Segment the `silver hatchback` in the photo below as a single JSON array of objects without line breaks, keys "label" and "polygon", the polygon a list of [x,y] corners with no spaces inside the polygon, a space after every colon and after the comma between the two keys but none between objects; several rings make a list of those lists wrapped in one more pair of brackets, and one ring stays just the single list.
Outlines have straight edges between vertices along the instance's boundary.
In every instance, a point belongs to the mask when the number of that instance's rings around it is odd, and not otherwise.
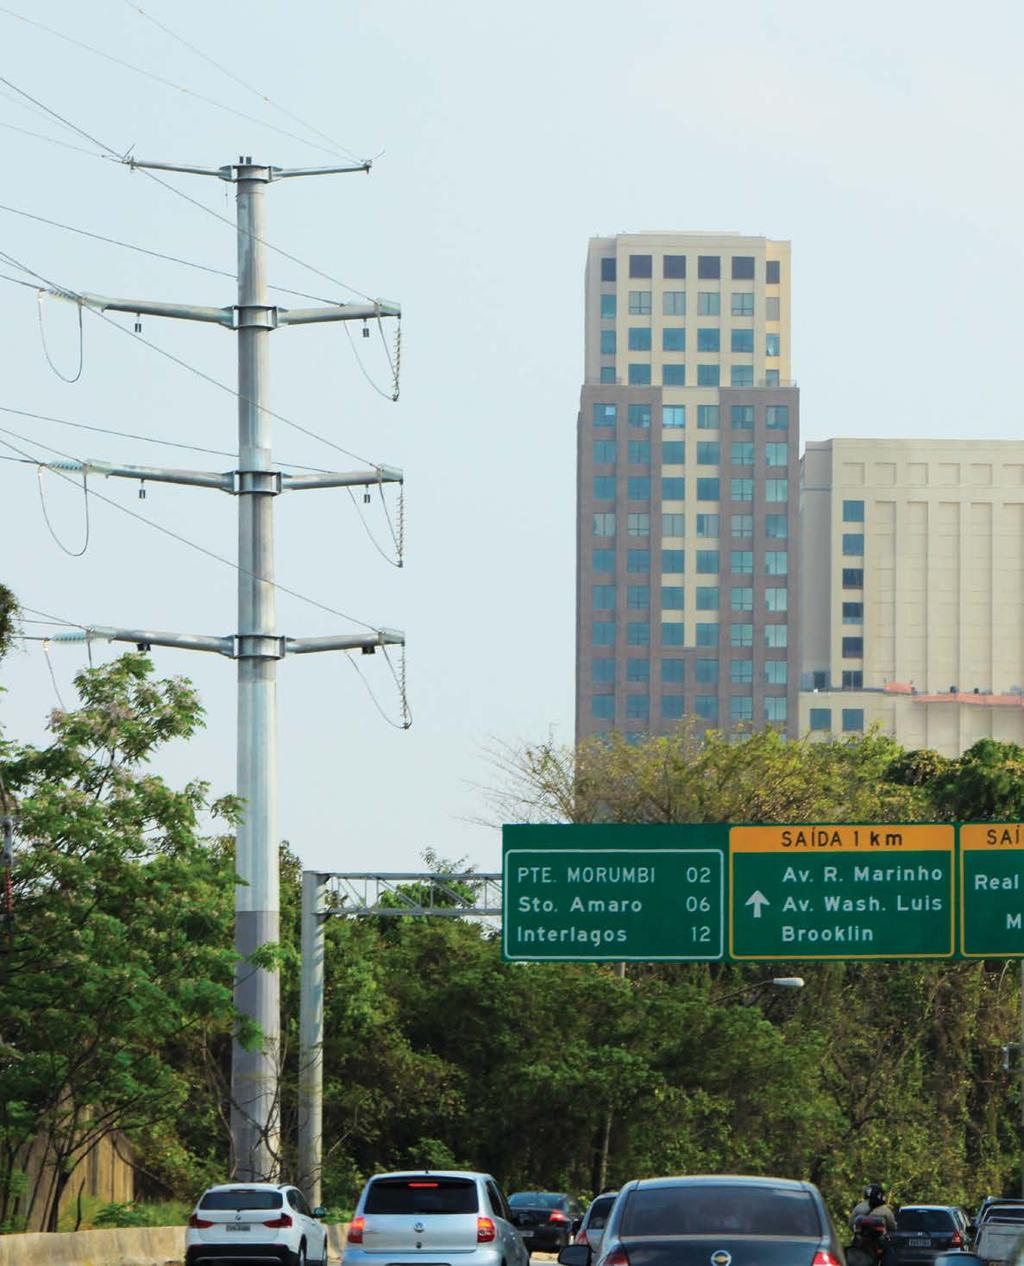
[{"label": "silver hatchback", "polygon": [[345,1266],[446,1266],[528,1266],[529,1254],[512,1222],[507,1200],[491,1175],[465,1171],[410,1171],[379,1174],[370,1179],[362,1192],[350,1224],[344,1256]]}]

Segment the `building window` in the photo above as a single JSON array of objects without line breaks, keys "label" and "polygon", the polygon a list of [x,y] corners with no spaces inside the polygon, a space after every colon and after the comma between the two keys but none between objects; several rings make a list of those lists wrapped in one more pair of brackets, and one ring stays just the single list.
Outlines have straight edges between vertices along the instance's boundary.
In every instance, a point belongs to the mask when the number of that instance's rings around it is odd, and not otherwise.
[{"label": "building window", "polygon": [[730,351],[738,353],[753,353],[754,347],[754,333],[752,329],[735,329],[731,329],[730,343]]},{"label": "building window", "polygon": [[809,720],[810,728],[811,732],[831,732],[831,708],[811,708]]},{"label": "building window", "polygon": [[600,351],[602,355],[614,355],[616,352],[616,331],[612,329],[600,331]]},{"label": "building window", "polygon": [[749,587],[730,587],[730,610],[736,612],[753,611],[753,589]]},{"label": "building window", "polygon": [[651,368],[650,364],[638,363],[630,363],[628,367],[628,384],[634,386],[647,386],[651,384]]},{"label": "building window", "polygon": [[753,646],[753,625],[747,623],[743,624],[733,624],[730,629],[730,646],[737,648],[749,648]]},{"label": "building window", "polygon": [[669,279],[685,279],[686,275],[686,255],[665,255],[663,258],[663,277]]},{"label": "building window", "polygon": [[596,572],[614,572],[615,568],[615,550],[606,548],[595,548],[592,553],[592,558],[593,570]]},{"label": "building window", "polygon": [[780,335],[777,333],[766,333],[766,356],[771,357],[778,357],[781,355],[780,348]]},{"label": "building window", "polygon": [[630,290],[628,298],[628,314],[633,315],[650,315],[652,310],[652,292],[648,290]]},{"label": "building window", "polygon": [[663,465],[681,465],[685,464],[685,446],[683,441],[663,441],[661,457]]},{"label": "building window", "polygon": [[[735,316],[753,316],[754,308],[754,292],[733,292],[731,299],[731,313]],[[752,352],[753,346],[752,341],[750,349]]]},{"label": "building window", "polygon": [[662,499],[666,501],[679,501],[685,499],[685,479],[681,477],[662,477]]},{"label": "building window", "polygon": [[647,720],[649,715],[649,695],[631,694],[626,697],[626,718],[637,720]]},{"label": "building window", "polygon": [[594,610],[615,610],[615,585],[594,585],[592,596],[592,606]]},{"label": "building window", "polygon": [[593,408],[593,426],[598,427],[615,427],[617,419],[617,405],[613,403],[594,403]]},{"label": "building window", "polygon": [[721,275],[721,263],[720,256],[698,256],[698,277],[701,279],[719,279]]},{"label": "building window", "polygon": [[788,664],[785,659],[778,660],[767,660],[764,665],[765,675],[765,681],[772,685],[786,685],[788,680]]},{"label": "building window", "polygon": [[650,572],[650,549],[632,548],[627,551],[627,573],[641,574]]},{"label": "building window", "polygon": [[632,465],[650,465],[651,449],[650,441],[634,441],[630,440],[627,445],[628,459],[628,463]]},{"label": "building window", "polygon": [[632,476],[627,478],[627,498],[631,500],[650,501],[651,481],[650,476]]},{"label": "building window", "polygon": [[647,659],[631,658],[626,661],[627,670],[626,677],[627,682],[645,682],[649,681],[650,673],[650,661]]},{"label": "building window", "polygon": [[776,260],[768,260],[766,263],[766,284],[780,284],[780,261]]},{"label": "building window", "polygon": [[615,678],[615,661],[612,657],[594,658],[591,662],[591,670],[592,684],[614,684]]},{"label": "building window", "polygon": [[775,503],[786,502],[788,499],[788,479],[767,479],[765,482],[765,491],[766,501]]},{"label": "building window", "polygon": [[734,405],[730,405],[730,417],[732,429],[753,429],[754,423],[754,407],[750,405]]},{"label": "building window", "polygon": [[686,297],[684,291],[664,291],[663,296],[663,315],[670,316],[686,316]]},{"label": "building window", "polygon": [[615,621],[592,621],[592,645],[597,646],[613,646],[615,641]]},{"label": "building window", "polygon": [[730,497],[733,502],[745,502],[753,500],[753,480],[746,478],[732,478],[730,481]]},{"label": "building window", "polygon": [[863,523],[865,519],[865,503],[861,500],[843,500],[843,522],[859,523]]},{"label": "building window", "polygon": [[775,613],[786,612],[788,608],[788,590],[784,587],[769,587],[765,589],[766,611]]},{"label": "building window", "polygon": [[732,271],[731,275],[733,280],[753,280],[755,276],[755,261],[754,257],[748,256],[733,256],[732,261]]},{"label": "building window", "polygon": [[842,639],[842,656],[845,658],[863,658],[863,636],[844,636]]},{"label": "building window", "polygon": [[601,280],[605,282],[614,282],[616,279],[616,260],[614,257],[606,258],[601,258]]},{"label": "building window", "polygon": [[753,700],[751,696],[735,696],[730,696],[730,721],[735,724],[753,720]]},{"label": "building window", "polygon": [[698,341],[697,350],[700,352],[720,352],[720,330],[717,328],[698,328],[697,333]]},{"label": "building window", "polygon": [[661,626],[661,641],[663,646],[682,646],[684,639],[684,626],[680,623],[672,623],[664,622]]},{"label": "building window", "polygon": [[602,319],[615,319],[617,312],[617,296],[613,291],[612,293],[602,294],[600,298],[600,313]]},{"label": "building window", "polygon": [[650,535],[650,514],[646,512],[632,512],[627,514],[627,535],[634,537],[644,537]]},{"label": "building window", "polygon": [[680,659],[666,659],[661,662],[661,679],[663,683],[679,684],[684,681],[684,660]]},{"label": "building window", "polygon": [[765,302],[765,315],[767,320],[772,321],[776,321],[780,320],[780,300],[779,296],[768,296]]},{"label": "building window", "polygon": [[664,405],[662,411],[662,425],[666,428],[685,428],[685,405]]},{"label": "building window", "polygon": [[863,568],[842,568],[842,587],[845,589],[863,589]]},{"label": "building window", "polygon": [[592,717],[599,719],[608,719],[610,720],[614,718],[614,694],[600,694],[592,696],[591,703]]},{"label": "building window", "polygon": [[632,278],[652,278],[652,255],[634,254],[629,255],[629,276]]},{"label": "building window", "polygon": [[859,625],[863,624],[863,602],[842,602],[842,623],[847,624]]},{"label": "building window", "polygon": [[863,533],[844,533],[842,536],[842,552],[844,556],[862,556],[864,553],[864,537]]},{"label": "building window", "polygon": [[680,586],[662,586],[661,591],[661,605],[663,610],[684,610],[684,589]]},{"label": "building window", "polygon": [[627,644],[635,646],[638,645],[649,645],[650,639],[650,627],[648,622],[642,621],[632,621],[627,624]]},{"label": "building window", "polygon": [[783,576],[788,574],[788,550],[772,550],[764,552],[766,575],[773,576]]},{"label": "building window", "polygon": [[675,549],[661,549],[661,569],[663,573],[675,574],[684,572],[685,559],[683,550]]},{"label": "building window", "polygon": [[720,443],[716,441],[697,441],[697,465],[720,465]]},{"label": "building window", "polygon": [[616,476],[601,475],[594,477],[593,486],[594,498],[598,500],[614,500],[616,493]]},{"label": "building window", "polygon": [[730,516],[730,534],[733,538],[742,539],[752,539],[754,532],[754,522],[753,515],[745,514],[735,514]]},{"label": "building window", "polygon": [[674,720],[683,718],[683,696],[661,695],[661,715],[663,720]]},{"label": "building window", "polygon": [[684,515],[681,513],[662,513],[662,537],[683,537],[685,533]]},{"label": "building window", "polygon": [[696,553],[696,570],[698,574],[719,574],[720,566],[720,554],[717,549],[713,550],[699,549]]},{"label": "building window", "polygon": [[717,684],[719,679],[719,667],[718,660],[713,658],[698,658],[695,662],[695,681],[699,684]]},{"label": "building window", "polygon": [[593,444],[593,460],[596,465],[615,465],[617,453],[615,441],[595,440]]},{"label": "building window", "polygon": [[765,534],[768,539],[781,540],[788,539],[788,516],[784,514],[766,514],[765,519]]},{"label": "building window", "polygon": [[842,708],[842,728],[844,732],[862,732],[864,729],[864,710],[859,708]]},{"label": "building window", "polygon": [[600,380],[601,384],[615,384],[617,380],[616,373],[614,364],[607,366],[602,366],[600,370]]},{"label": "building window", "polygon": [[650,608],[650,587],[646,585],[629,585],[627,589],[627,608],[634,610],[645,610]]},{"label": "building window", "polygon": [[645,429],[650,428],[651,422],[651,406],[648,404],[629,404],[628,409],[628,423],[630,427],[641,429]]},{"label": "building window", "polygon": [[632,351],[650,351],[652,346],[651,331],[650,326],[644,327],[628,327],[628,348]]},{"label": "building window", "polygon": [[713,725],[718,723],[718,699],[716,695],[696,695],[695,700],[695,714],[702,719]]},{"label": "building window", "polygon": [[730,370],[730,384],[734,387],[749,387],[753,386],[753,367],[733,365]]},{"label": "building window", "polygon": [[593,535],[600,537],[610,537],[615,535],[615,515],[612,511],[593,514]]},{"label": "building window", "polygon": [[766,624],[764,628],[764,639],[765,647],[769,649],[784,649],[788,647],[788,626],[784,624]]},{"label": "building window", "polygon": [[663,367],[663,386],[670,387],[680,387],[685,386],[686,380],[686,369],[685,365],[675,365],[665,364]]},{"label": "building window", "polygon": [[753,678],[753,661],[749,659],[738,659],[730,661],[730,682],[734,684],[752,684]]},{"label": "building window", "polygon": [[698,429],[720,429],[720,405],[698,405],[697,410],[697,425]]},{"label": "building window", "polygon": [[719,608],[719,588],[716,586],[698,586],[696,593],[696,605],[698,610],[713,610],[717,611]]},{"label": "building window", "polygon": [[753,574],[753,551],[743,550],[733,550],[731,553],[731,563],[730,570],[735,574]]},{"label": "building window", "polygon": [[784,724],[787,719],[787,699],[783,696],[767,696],[764,701],[766,722],[771,723]]},{"label": "building window", "polygon": [[786,467],[788,464],[788,442],[775,442],[765,444],[766,465],[769,467]]},{"label": "building window", "polygon": [[720,514],[697,514],[696,519],[696,534],[699,539],[718,539],[720,535]]},{"label": "building window", "polygon": [[754,459],[754,442],[742,441],[732,441],[730,449],[730,456],[731,464],[735,466],[752,466]]},{"label": "building window", "polygon": [[842,670],[842,689],[863,689],[863,670]]},{"label": "building window", "polygon": [[789,422],[789,405],[766,405],[765,410],[765,429],[788,430]]},{"label": "building window", "polygon": [[662,331],[662,347],[664,351],[681,352],[685,350],[685,329],[681,327],[665,327]]},{"label": "building window", "polygon": [[718,623],[698,623],[696,626],[696,646],[718,646],[719,627]]},{"label": "building window", "polygon": [[697,501],[714,501],[720,500],[720,480],[717,478],[697,478]]},{"label": "building window", "polygon": [[709,315],[716,316],[720,315],[720,296],[719,292],[704,292],[702,291],[698,293],[698,315],[702,316]]}]

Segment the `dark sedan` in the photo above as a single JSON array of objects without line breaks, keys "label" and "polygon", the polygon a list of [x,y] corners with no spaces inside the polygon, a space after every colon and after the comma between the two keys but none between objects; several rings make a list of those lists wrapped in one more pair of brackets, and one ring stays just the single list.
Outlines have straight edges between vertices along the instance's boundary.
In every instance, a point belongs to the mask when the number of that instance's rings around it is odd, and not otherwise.
[{"label": "dark sedan", "polygon": [[[735,1176],[690,1176],[633,1181],[622,1188],[605,1230],[600,1259],[601,1266],[722,1266],[845,1266],[842,1247],[818,1189],[810,1183],[781,1179]],[[561,1266],[592,1266],[589,1246],[573,1245],[559,1253]]]},{"label": "dark sedan", "polygon": [[966,1249],[966,1229],[961,1211],[954,1206],[906,1205],[898,1211],[896,1229],[889,1237],[892,1253],[891,1260],[899,1266],[929,1266],[940,1253]]},{"label": "dark sedan", "polygon": [[526,1245],[531,1251],[556,1252],[568,1245],[580,1222],[581,1210],[577,1202],[566,1193],[534,1192],[515,1192],[508,1198],[513,1222],[520,1232]]}]

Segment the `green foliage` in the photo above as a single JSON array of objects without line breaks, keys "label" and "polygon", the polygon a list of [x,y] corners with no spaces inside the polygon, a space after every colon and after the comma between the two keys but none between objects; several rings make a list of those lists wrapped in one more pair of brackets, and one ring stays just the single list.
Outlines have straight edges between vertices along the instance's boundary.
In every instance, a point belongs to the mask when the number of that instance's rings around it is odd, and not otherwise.
[{"label": "green foliage", "polygon": [[20,608],[14,595],[6,586],[0,584],[0,660],[2,660],[10,648],[17,626],[17,619],[20,612]]}]

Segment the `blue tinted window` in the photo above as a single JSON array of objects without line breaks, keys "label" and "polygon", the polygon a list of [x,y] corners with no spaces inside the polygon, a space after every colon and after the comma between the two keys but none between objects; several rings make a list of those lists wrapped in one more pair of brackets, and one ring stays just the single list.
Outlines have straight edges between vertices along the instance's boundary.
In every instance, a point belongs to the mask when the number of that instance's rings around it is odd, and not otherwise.
[{"label": "blue tinted window", "polygon": [[600,331],[600,350],[602,355],[614,355],[616,351],[616,331],[612,329]]},{"label": "blue tinted window", "polygon": [[631,254],[629,257],[629,276],[636,278],[648,278],[652,276],[652,256],[648,254]]},{"label": "blue tinted window", "polygon": [[719,429],[720,425],[720,405],[699,405],[697,423],[698,429]]},{"label": "blue tinted window", "polygon": [[863,568],[842,568],[842,587],[845,589],[863,589]]},{"label": "blue tinted window", "polygon": [[615,644],[615,621],[593,621],[592,626],[592,644],[596,646],[610,646]]},{"label": "blue tinted window", "polygon": [[789,405],[768,405],[765,409],[765,425],[767,429],[788,429],[789,421]]},{"label": "blue tinted window", "polygon": [[685,532],[685,528],[684,515],[680,513],[662,513],[662,537],[682,537]]},{"label": "blue tinted window", "polygon": [[614,500],[616,493],[616,477],[613,475],[599,475],[594,477],[594,498],[600,500]]},{"label": "blue tinted window", "polygon": [[753,720],[753,701],[751,696],[730,696],[730,720],[735,723]]},{"label": "blue tinted window", "polygon": [[667,364],[663,366],[663,386],[685,386],[686,380],[685,369],[685,365],[669,365]]},{"label": "blue tinted window", "polygon": [[733,647],[752,647],[753,643],[753,624],[733,624],[730,628],[730,645]]},{"label": "blue tinted window", "polygon": [[626,715],[628,719],[634,719],[647,720],[649,715],[649,695],[627,695],[626,704]]},{"label": "blue tinted window", "polygon": [[685,445],[683,441],[664,441],[662,447],[662,462],[667,465],[674,464],[685,464]]},{"label": "blue tinted window", "polygon": [[661,566],[662,572],[669,573],[682,573],[684,570],[684,551],[676,549],[663,549],[661,553]]},{"label": "blue tinted window", "polygon": [[650,588],[646,585],[631,585],[627,587],[627,608],[632,609],[648,609],[650,606]]},{"label": "blue tinted window", "polygon": [[747,353],[752,353],[754,349],[754,333],[753,329],[732,329],[730,343],[732,352]]},{"label": "blue tinted window", "polygon": [[650,663],[648,659],[629,658],[626,662],[627,669],[626,678],[627,682],[645,682],[649,680],[650,672]]},{"label": "blue tinted window", "polygon": [[606,572],[612,572],[615,568],[615,553],[613,549],[601,548],[595,548],[593,551],[593,567],[595,571]]},{"label": "blue tinted window", "polygon": [[764,555],[766,574],[779,576],[788,574],[788,550],[768,550]]},{"label": "blue tinted window", "polygon": [[632,573],[645,573],[650,571],[650,549],[629,549],[627,552],[627,572]]},{"label": "blue tinted window", "polygon": [[648,645],[650,641],[650,627],[648,622],[630,622],[627,626],[627,643],[630,645]]},{"label": "blue tinted window", "polygon": [[719,610],[719,588],[716,586],[699,586],[697,589],[697,610]]},{"label": "blue tinted window", "polygon": [[697,514],[696,519],[696,533],[698,538],[707,539],[717,539],[720,535],[720,514]]},{"label": "blue tinted window", "polygon": [[685,406],[681,405],[664,405],[662,412],[662,418],[663,426],[667,428],[681,428],[685,427]]},{"label": "blue tinted window", "polygon": [[730,611],[753,611],[753,587],[733,586],[730,590]]},{"label": "blue tinted window", "polygon": [[649,326],[643,327],[630,327],[628,331],[628,348],[632,351],[647,351],[651,350],[651,330]]},{"label": "blue tinted window", "polygon": [[843,689],[859,689],[863,688],[863,670],[843,670],[842,675],[842,685]]},{"label": "blue tinted window", "polygon": [[668,683],[677,684],[684,682],[684,665],[685,661],[681,659],[666,659],[661,662],[661,679],[663,683]]},{"label": "blue tinted window", "polygon": [[843,500],[843,522],[864,522],[865,516],[865,503],[861,500]]},{"label": "blue tinted window", "polygon": [[648,364],[636,363],[630,363],[628,367],[628,381],[630,385],[636,385],[643,386],[650,385],[651,381],[651,366]]},{"label": "blue tinted window", "polygon": [[684,291],[663,291],[663,315],[670,316],[686,316],[686,296]]},{"label": "blue tinted window", "polygon": [[697,335],[697,350],[703,352],[716,352],[720,351],[720,330],[717,328],[698,328]]},{"label": "blue tinted window", "polygon": [[765,519],[765,528],[766,536],[770,539],[788,539],[788,516],[784,514],[766,514]]},{"label": "blue tinted window", "polygon": [[731,263],[732,268],[731,275],[733,279],[753,279],[755,275],[755,258],[751,256],[733,256]]},{"label": "blue tinted window", "polygon": [[714,646],[718,645],[719,627],[718,623],[698,623],[696,627],[696,644],[699,646]]},{"label": "blue tinted window", "polygon": [[754,442],[742,441],[732,441],[730,448],[730,458],[731,464],[741,466],[752,465],[754,458]]},{"label": "blue tinted window", "polygon": [[628,407],[628,423],[630,427],[639,428],[649,428],[651,424],[651,406],[648,404],[630,404]]},{"label": "blue tinted window", "polygon": [[613,610],[615,606],[615,585],[595,585],[593,588],[593,601],[592,605],[595,610]]},{"label": "blue tinted window", "polygon": [[684,607],[684,591],[682,587],[672,586],[663,586],[661,590],[661,605],[664,610],[682,610]]},{"label": "blue tinted window", "polygon": [[683,701],[682,696],[662,695],[661,700],[661,712],[662,718],[667,720],[680,719],[684,715],[683,708]]},{"label": "blue tinted window", "polygon": [[785,649],[788,645],[788,626],[784,624],[769,624],[765,626],[764,633],[765,646],[772,649]]},{"label": "blue tinted window", "polygon": [[649,465],[650,462],[651,450],[649,441],[636,441],[632,440],[628,442],[628,462],[632,465]]},{"label": "blue tinted window", "polygon": [[754,421],[754,407],[750,405],[731,405],[730,411],[731,426],[735,429],[753,429]]},{"label": "blue tinted window", "polygon": [[610,694],[592,695],[592,717],[600,719],[614,719],[614,695]]},{"label": "blue tinted window", "polygon": [[680,623],[675,623],[663,622],[661,628],[661,641],[663,646],[679,646],[683,645],[684,637],[684,626]]},{"label": "blue tinted window", "polygon": [[698,386],[716,387],[720,385],[720,369],[719,365],[700,364],[697,366],[698,372]]},{"label": "blue tinted window", "polygon": [[788,678],[788,664],[786,660],[767,660],[764,666],[766,683],[774,685],[786,685]]},{"label": "blue tinted window", "polygon": [[718,501],[720,498],[720,482],[718,478],[697,478],[697,501]]},{"label": "blue tinted window", "polygon": [[703,256],[698,256],[698,277],[702,279],[718,279],[721,275],[721,260],[720,256]]},{"label": "blue tinted window", "polygon": [[842,637],[842,653],[843,657],[854,657],[859,658],[863,656],[863,638],[859,636]]},{"label": "blue tinted window", "polygon": [[616,441],[598,440],[593,441],[593,459],[595,464],[614,464],[616,460]]},{"label": "blue tinted window", "polygon": [[617,419],[617,405],[613,403],[593,403],[593,426],[598,427],[615,427]]},{"label": "blue tinted window", "polygon": [[781,262],[778,260],[768,260],[766,263],[766,284],[780,284]]},{"label": "blue tinted window", "polygon": [[596,658],[591,661],[591,675],[593,684],[613,684],[615,680],[615,665],[616,661],[612,658]]},{"label": "blue tinted window", "polygon": [[685,493],[685,479],[681,477],[662,477],[662,498],[665,500],[680,500],[684,499]]},{"label": "blue tinted window", "polygon": [[845,624],[863,624],[863,612],[864,606],[863,602],[842,602],[842,622]]},{"label": "blue tinted window", "polygon": [[717,684],[719,677],[719,667],[718,660],[713,658],[698,658],[695,662],[695,681],[699,684]]},{"label": "blue tinted window", "polygon": [[616,279],[616,259],[612,257],[610,258],[602,258],[601,263],[601,280],[614,282]]},{"label": "blue tinted window", "polygon": [[844,533],[842,537],[842,553],[846,556],[859,556],[864,554],[864,533]]},{"label": "blue tinted window", "polygon": [[593,516],[593,535],[601,537],[615,536],[615,513],[595,513]]},{"label": "blue tinted window", "polygon": [[650,500],[650,489],[651,481],[649,476],[632,476],[627,479],[627,499],[646,501]]},{"label": "blue tinted window", "polygon": [[615,318],[617,309],[616,294],[614,293],[601,294],[600,307],[601,315],[602,319],[611,319]]},{"label": "blue tinted window", "polygon": [[730,371],[730,385],[734,387],[746,387],[753,386],[753,366],[741,366],[733,365]]},{"label": "blue tinted window", "polygon": [[810,708],[809,722],[811,731],[820,732],[831,732],[831,708]]},{"label": "blue tinted window", "polygon": [[716,441],[698,441],[697,446],[697,463],[701,465],[718,465],[720,462],[720,444]]},{"label": "blue tinted window", "polygon": [[768,333],[766,336],[766,355],[769,357],[780,357],[780,335],[777,333]]},{"label": "blue tinted window", "polygon": [[844,732],[859,732],[864,730],[864,710],[859,708],[844,708],[842,711],[842,728]]},{"label": "blue tinted window", "polygon": [[787,718],[787,699],[783,696],[776,697],[769,696],[764,699],[765,716],[766,722],[777,723],[784,723]]},{"label": "blue tinted window", "polygon": [[753,680],[753,661],[749,659],[743,660],[732,660],[730,663],[730,681],[735,684],[751,684]]},{"label": "blue tinted window", "polygon": [[712,724],[718,724],[718,699],[716,695],[696,695],[694,703],[694,708],[696,715]]},{"label": "blue tinted window", "polygon": [[743,550],[733,550],[731,553],[731,571],[736,574],[751,574],[753,571],[753,551]]},{"label": "blue tinted window", "polygon": [[666,254],[663,258],[663,278],[669,278],[680,279],[686,277],[686,255]]},{"label": "blue tinted window", "polygon": [[788,479],[767,479],[765,482],[765,497],[767,502],[785,502],[788,498]]},{"label": "blue tinted window", "polygon": [[753,480],[744,478],[734,478],[730,480],[730,496],[733,501],[738,502],[751,501],[753,498]]},{"label": "blue tinted window", "polygon": [[685,350],[685,328],[665,327],[663,330],[662,346],[664,351],[677,351],[681,352]]},{"label": "blue tinted window", "polygon": [[710,550],[699,549],[696,553],[696,570],[698,574],[718,574],[720,566],[720,555],[718,549]]},{"label": "blue tinted window", "polygon": [[614,384],[616,381],[616,372],[614,364],[606,366],[602,366],[600,370],[600,380],[601,384]]}]

